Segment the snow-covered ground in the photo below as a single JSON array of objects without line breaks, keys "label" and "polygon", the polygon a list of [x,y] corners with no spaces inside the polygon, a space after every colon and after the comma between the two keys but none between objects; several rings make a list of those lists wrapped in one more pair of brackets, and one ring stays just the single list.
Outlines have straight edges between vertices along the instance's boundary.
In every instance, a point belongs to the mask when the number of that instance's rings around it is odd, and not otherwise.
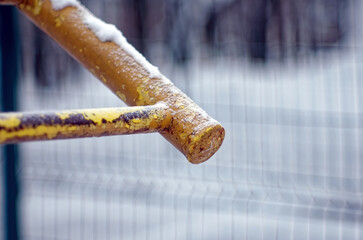
[{"label": "snow-covered ground", "polygon": [[[201,57],[193,60],[184,68],[172,66],[167,60],[155,59],[161,71],[226,128],[226,139],[220,151],[210,160],[200,165],[192,165],[170,144],[158,134],[108,137],[93,139],[81,139],[21,144],[21,174],[23,184],[21,218],[25,239],[363,239],[363,153],[362,149],[363,133],[363,61],[362,48],[359,44],[360,31],[355,30],[355,36],[345,43],[340,51],[320,52],[313,56],[282,63],[270,63],[265,66],[256,65],[239,59],[220,57],[209,59]],[[32,78],[25,75],[21,90],[21,110],[44,110],[107,107],[123,105],[111,92],[87,72],[82,71],[78,74],[70,75],[64,85],[46,89],[35,88]]]}]

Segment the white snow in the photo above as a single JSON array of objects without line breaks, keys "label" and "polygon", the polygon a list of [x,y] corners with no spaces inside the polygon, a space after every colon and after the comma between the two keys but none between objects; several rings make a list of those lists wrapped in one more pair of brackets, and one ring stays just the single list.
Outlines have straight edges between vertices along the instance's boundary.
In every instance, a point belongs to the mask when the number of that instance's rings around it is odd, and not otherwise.
[{"label": "white snow", "polygon": [[66,7],[71,7],[69,6],[75,7],[79,7],[82,5],[76,0],[50,0],[52,4],[53,9],[58,10],[60,10]]},{"label": "white snow", "polygon": [[141,65],[149,72],[149,78],[162,78],[158,68],[148,62],[145,57],[136,50],[132,45],[128,43],[126,39],[120,31],[112,24],[108,24],[97,18],[93,15],[87,11],[84,15],[84,22],[88,28],[92,30],[99,39],[100,41],[104,42],[111,41],[117,44],[131,56]]},{"label": "white snow", "polygon": [[83,16],[83,20],[86,26],[91,30],[92,30],[99,40],[103,42],[107,42],[110,41],[115,43],[118,45],[132,57],[145,69],[149,72],[149,78],[163,78],[157,67],[148,62],[145,57],[136,50],[132,45],[128,43],[126,39],[120,31],[112,24],[108,24],[97,18],[91,13],[87,10],[76,0],[51,0],[53,9],[58,10],[62,9],[66,7],[71,6],[78,8]]}]

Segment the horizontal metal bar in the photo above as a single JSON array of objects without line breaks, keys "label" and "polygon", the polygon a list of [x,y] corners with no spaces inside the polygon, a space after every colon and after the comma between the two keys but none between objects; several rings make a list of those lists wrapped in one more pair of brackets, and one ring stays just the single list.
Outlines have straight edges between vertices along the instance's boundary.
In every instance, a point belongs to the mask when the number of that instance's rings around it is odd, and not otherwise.
[{"label": "horizontal metal bar", "polygon": [[59,139],[106,136],[142,133],[159,132],[164,130],[169,127],[171,120],[171,116],[167,113],[165,104],[158,104],[152,106],[117,108],[92,109],[42,113],[4,113],[0,114],[0,143],[3,144],[27,141]]}]

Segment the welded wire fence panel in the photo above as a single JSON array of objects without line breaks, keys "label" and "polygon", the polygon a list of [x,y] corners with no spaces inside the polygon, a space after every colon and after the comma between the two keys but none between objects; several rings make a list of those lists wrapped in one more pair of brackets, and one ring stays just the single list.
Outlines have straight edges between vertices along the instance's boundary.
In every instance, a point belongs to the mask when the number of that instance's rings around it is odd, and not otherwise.
[{"label": "welded wire fence panel", "polygon": [[[362,239],[363,219],[363,170],[361,146],[363,109],[361,104],[363,67],[360,22],[361,2],[354,1],[301,1],[295,5],[289,1],[255,1],[249,5],[242,1],[155,1],[104,0],[82,2],[98,16],[117,25],[133,43],[179,87],[226,128],[226,138],[222,147],[212,159],[200,165],[192,165],[158,134],[126,136],[27,143],[21,144],[21,216],[22,236],[26,239]],[[23,55],[24,67],[20,90],[21,110],[51,110],[123,106],[122,102],[89,73],[82,69],[53,43],[34,29],[28,21],[22,18]],[[259,4],[269,4],[263,11]]]}]

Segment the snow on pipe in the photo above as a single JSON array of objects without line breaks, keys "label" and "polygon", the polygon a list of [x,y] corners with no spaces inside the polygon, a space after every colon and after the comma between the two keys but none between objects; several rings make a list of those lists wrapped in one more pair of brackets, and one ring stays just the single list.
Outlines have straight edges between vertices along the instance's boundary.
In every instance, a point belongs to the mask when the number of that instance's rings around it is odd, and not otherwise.
[{"label": "snow on pipe", "polygon": [[138,106],[153,105],[162,103],[166,105],[166,115],[171,117],[169,125],[160,131],[163,136],[185,155],[191,163],[200,163],[210,158],[219,148],[223,141],[225,133],[224,128],[175,86],[164,76],[137,51],[127,41],[120,31],[113,25],[105,23],[93,15],[76,0],[10,0],[4,1],[0,0],[0,3],[11,3],[17,6],[20,11],[56,41],[71,55],[88,69],[120,98],[130,106]]}]

